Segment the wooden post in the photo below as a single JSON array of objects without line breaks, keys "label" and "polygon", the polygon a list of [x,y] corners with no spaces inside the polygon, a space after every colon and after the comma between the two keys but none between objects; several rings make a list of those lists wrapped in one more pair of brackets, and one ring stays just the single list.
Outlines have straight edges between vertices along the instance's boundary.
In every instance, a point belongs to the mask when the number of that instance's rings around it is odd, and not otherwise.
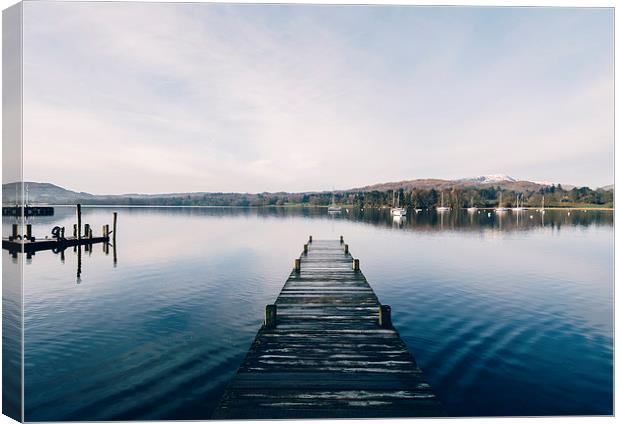
[{"label": "wooden post", "polygon": [[106,225],[103,225],[102,228],[102,237],[105,237],[103,238],[107,237],[106,232]]},{"label": "wooden post", "polygon": [[379,324],[381,328],[392,328],[391,311],[391,307],[388,305],[379,305]]},{"label": "wooden post", "polygon": [[76,238],[77,238],[77,224],[73,224],[73,237]]},{"label": "wooden post", "polygon": [[64,225],[61,229],[61,230],[60,234],[62,239],[65,239],[65,228]]},{"label": "wooden post", "polygon": [[113,229],[112,231],[113,243],[116,244],[117,224],[117,212],[114,212],[113,215]]},{"label": "wooden post", "polygon": [[344,247],[344,253],[347,254],[349,253],[349,249],[348,244],[345,244]]},{"label": "wooden post", "polygon": [[270,305],[266,305],[265,314],[265,319],[264,324],[266,328],[275,328],[277,324],[277,305],[273,304],[268,304]]},{"label": "wooden post", "polygon": [[19,233],[18,235],[19,228],[18,224],[13,224],[12,227],[12,234],[10,238],[8,239],[13,240],[17,240]]},{"label": "wooden post", "polygon": [[33,241],[32,232],[32,224],[26,224],[26,239],[32,241]]},{"label": "wooden post", "polygon": [[294,262],[294,271],[296,272],[300,272],[301,266],[301,259],[295,259]]},{"label": "wooden post", "polygon": [[81,239],[81,205],[79,204],[77,204],[77,238],[80,239]]},{"label": "wooden post", "polygon": [[304,244],[304,254],[307,254],[308,252],[308,244]]},{"label": "wooden post", "polygon": [[344,240],[342,235],[340,235],[340,242],[341,244],[344,243]]},{"label": "wooden post", "polygon": [[359,271],[359,259],[353,259],[353,270],[358,271]]},{"label": "wooden post", "polygon": [[91,239],[93,238],[93,233],[92,228],[89,227],[89,232],[88,236],[90,240]]},{"label": "wooden post", "polygon": [[312,235],[310,235],[309,238],[308,243],[312,243]]},{"label": "wooden post", "polygon": [[[90,225],[89,224],[85,224],[84,227],[84,238],[88,238],[90,227]],[[80,234],[79,234],[80,236],[82,235]]]},{"label": "wooden post", "polygon": [[77,248],[77,281],[75,281],[79,284],[81,280],[81,266],[82,260],[81,255],[82,257],[81,245],[78,245]]}]

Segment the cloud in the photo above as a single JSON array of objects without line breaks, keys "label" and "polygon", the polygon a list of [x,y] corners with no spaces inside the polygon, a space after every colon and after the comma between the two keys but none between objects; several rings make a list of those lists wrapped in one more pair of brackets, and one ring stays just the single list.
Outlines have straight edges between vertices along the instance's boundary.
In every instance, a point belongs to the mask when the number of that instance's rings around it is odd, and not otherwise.
[{"label": "cloud", "polygon": [[[189,191],[265,191],[346,188],[382,181],[422,177],[459,177],[497,171],[521,177],[603,185],[612,179],[613,122],[612,19],[609,10],[581,9],[406,8],[398,7],[102,3],[29,3],[24,6],[24,99],[25,179],[47,181],[94,193]],[[575,174],[575,166],[585,156],[600,165],[585,173]]]}]

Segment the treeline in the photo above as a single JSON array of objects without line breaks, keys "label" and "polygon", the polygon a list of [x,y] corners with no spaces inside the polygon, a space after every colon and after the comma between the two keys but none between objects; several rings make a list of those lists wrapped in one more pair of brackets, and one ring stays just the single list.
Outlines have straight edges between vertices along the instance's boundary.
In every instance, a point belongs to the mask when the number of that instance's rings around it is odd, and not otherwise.
[{"label": "treeline", "polygon": [[[595,205],[613,207],[613,191],[599,189],[595,190],[585,187],[566,190],[559,185],[545,187],[535,191],[529,190],[524,191],[508,190],[497,187],[451,189],[443,191],[444,205],[454,208],[465,208],[473,205],[479,207],[493,207],[498,206],[501,192],[502,206],[511,207],[516,205],[517,193],[520,197],[520,204],[529,207],[541,206],[543,195],[545,200],[545,206],[554,207],[568,207],[574,205]],[[163,206],[278,206],[295,205],[326,206],[332,203],[332,192],[322,192],[320,193],[267,193],[251,194],[229,193],[203,193],[161,196],[138,196],[134,197],[116,196],[106,196],[84,199],[84,203],[93,204],[105,204]],[[440,205],[442,192],[435,189],[419,189],[405,190],[395,190],[358,192],[338,192],[334,193],[336,203],[340,205],[350,205],[357,208],[391,206],[398,202],[392,199],[399,199],[399,205],[410,208],[432,208]]]}]

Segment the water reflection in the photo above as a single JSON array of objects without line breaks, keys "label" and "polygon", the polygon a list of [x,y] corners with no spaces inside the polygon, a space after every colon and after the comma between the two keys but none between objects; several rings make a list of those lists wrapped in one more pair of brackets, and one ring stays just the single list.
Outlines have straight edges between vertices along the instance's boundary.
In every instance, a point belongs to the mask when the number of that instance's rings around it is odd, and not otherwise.
[{"label": "water reflection", "polygon": [[[476,211],[454,210],[437,213],[434,209],[417,211],[413,210],[400,221],[399,229],[421,230],[441,228],[462,231],[499,228],[506,231],[533,229],[548,225],[554,228],[560,228],[564,225],[581,226],[613,226],[613,212],[592,210],[530,210],[497,212],[491,209],[477,209]],[[235,216],[273,218],[298,217],[314,219],[323,219],[344,220],[367,223],[382,226],[390,226],[394,221],[388,208],[344,209],[340,214],[330,214],[326,208],[296,207],[237,208],[225,207],[189,207],[185,208],[173,207],[134,207],[132,208],[118,208],[125,214],[155,215],[159,214],[183,216],[202,216],[225,217]],[[57,208],[55,217],[31,217],[27,221],[48,232],[53,224],[73,216],[73,210],[69,208]],[[10,232],[10,227],[4,226],[3,233],[6,237]],[[102,207],[91,207],[87,209],[102,211],[106,209]]]},{"label": "water reflection", "polygon": [[[554,211],[509,211],[500,217],[492,211],[410,211],[406,219],[393,219],[388,209],[344,210],[336,217],[319,208],[113,208],[120,212],[122,260],[116,268],[112,244],[108,255],[96,248],[80,253],[81,284],[75,284],[78,251],[65,250],[64,262],[51,252],[38,253],[25,268],[26,420],[208,419],[235,370],[239,366],[261,322],[265,305],[274,301],[307,237],[336,239],[342,233],[381,301],[392,306],[394,323],[451,415],[599,414],[612,412],[613,320],[613,216],[612,212]],[[33,218],[34,233],[47,235],[54,226],[69,226],[74,222],[74,208],[57,208],[55,216]],[[111,208],[83,208],[84,221],[96,228],[110,221]]]}]

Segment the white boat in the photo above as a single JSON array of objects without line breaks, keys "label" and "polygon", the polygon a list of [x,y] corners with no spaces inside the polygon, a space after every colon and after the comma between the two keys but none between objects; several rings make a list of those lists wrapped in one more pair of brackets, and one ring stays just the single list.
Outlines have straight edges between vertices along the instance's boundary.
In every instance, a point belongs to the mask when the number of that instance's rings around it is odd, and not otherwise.
[{"label": "white boat", "polygon": [[[399,217],[406,216],[407,212],[405,208],[399,206],[400,198],[398,194],[398,200],[397,198],[396,206],[391,208],[390,211],[391,215],[395,217]],[[394,200],[394,196],[393,194],[393,198]],[[394,201],[393,199],[393,203],[394,205]]]},{"label": "white boat", "polygon": [[499,204],[498,207],[495,208],[495,212],[498,213],[503,213],[509,210],[508,209],[508,208],[502,206],[502,193],[500,192]]},{"label": "white boat", "polygon": [[439,212],[446,212],[450,211],[451,208],[446,206],[444,206],[444,196],[442,191],[441,196],[441,206],[437,207],[436,206],[436,211]]},{"label": "white boat", "polygon": [[467,209],[467,211],[471,213],[475,213],[478,209],[477,207],[473,206],[474,204],[473,199],[473,195],[470,200],[470,205]]},{"label": "white boat", "polygon": [[332,202],[330,206],[328,208],[328,213],[336,214],[342,212],[342,208],[341,207],[336,205],[335,202],[335,193],[333,193],[332,196]]}]

